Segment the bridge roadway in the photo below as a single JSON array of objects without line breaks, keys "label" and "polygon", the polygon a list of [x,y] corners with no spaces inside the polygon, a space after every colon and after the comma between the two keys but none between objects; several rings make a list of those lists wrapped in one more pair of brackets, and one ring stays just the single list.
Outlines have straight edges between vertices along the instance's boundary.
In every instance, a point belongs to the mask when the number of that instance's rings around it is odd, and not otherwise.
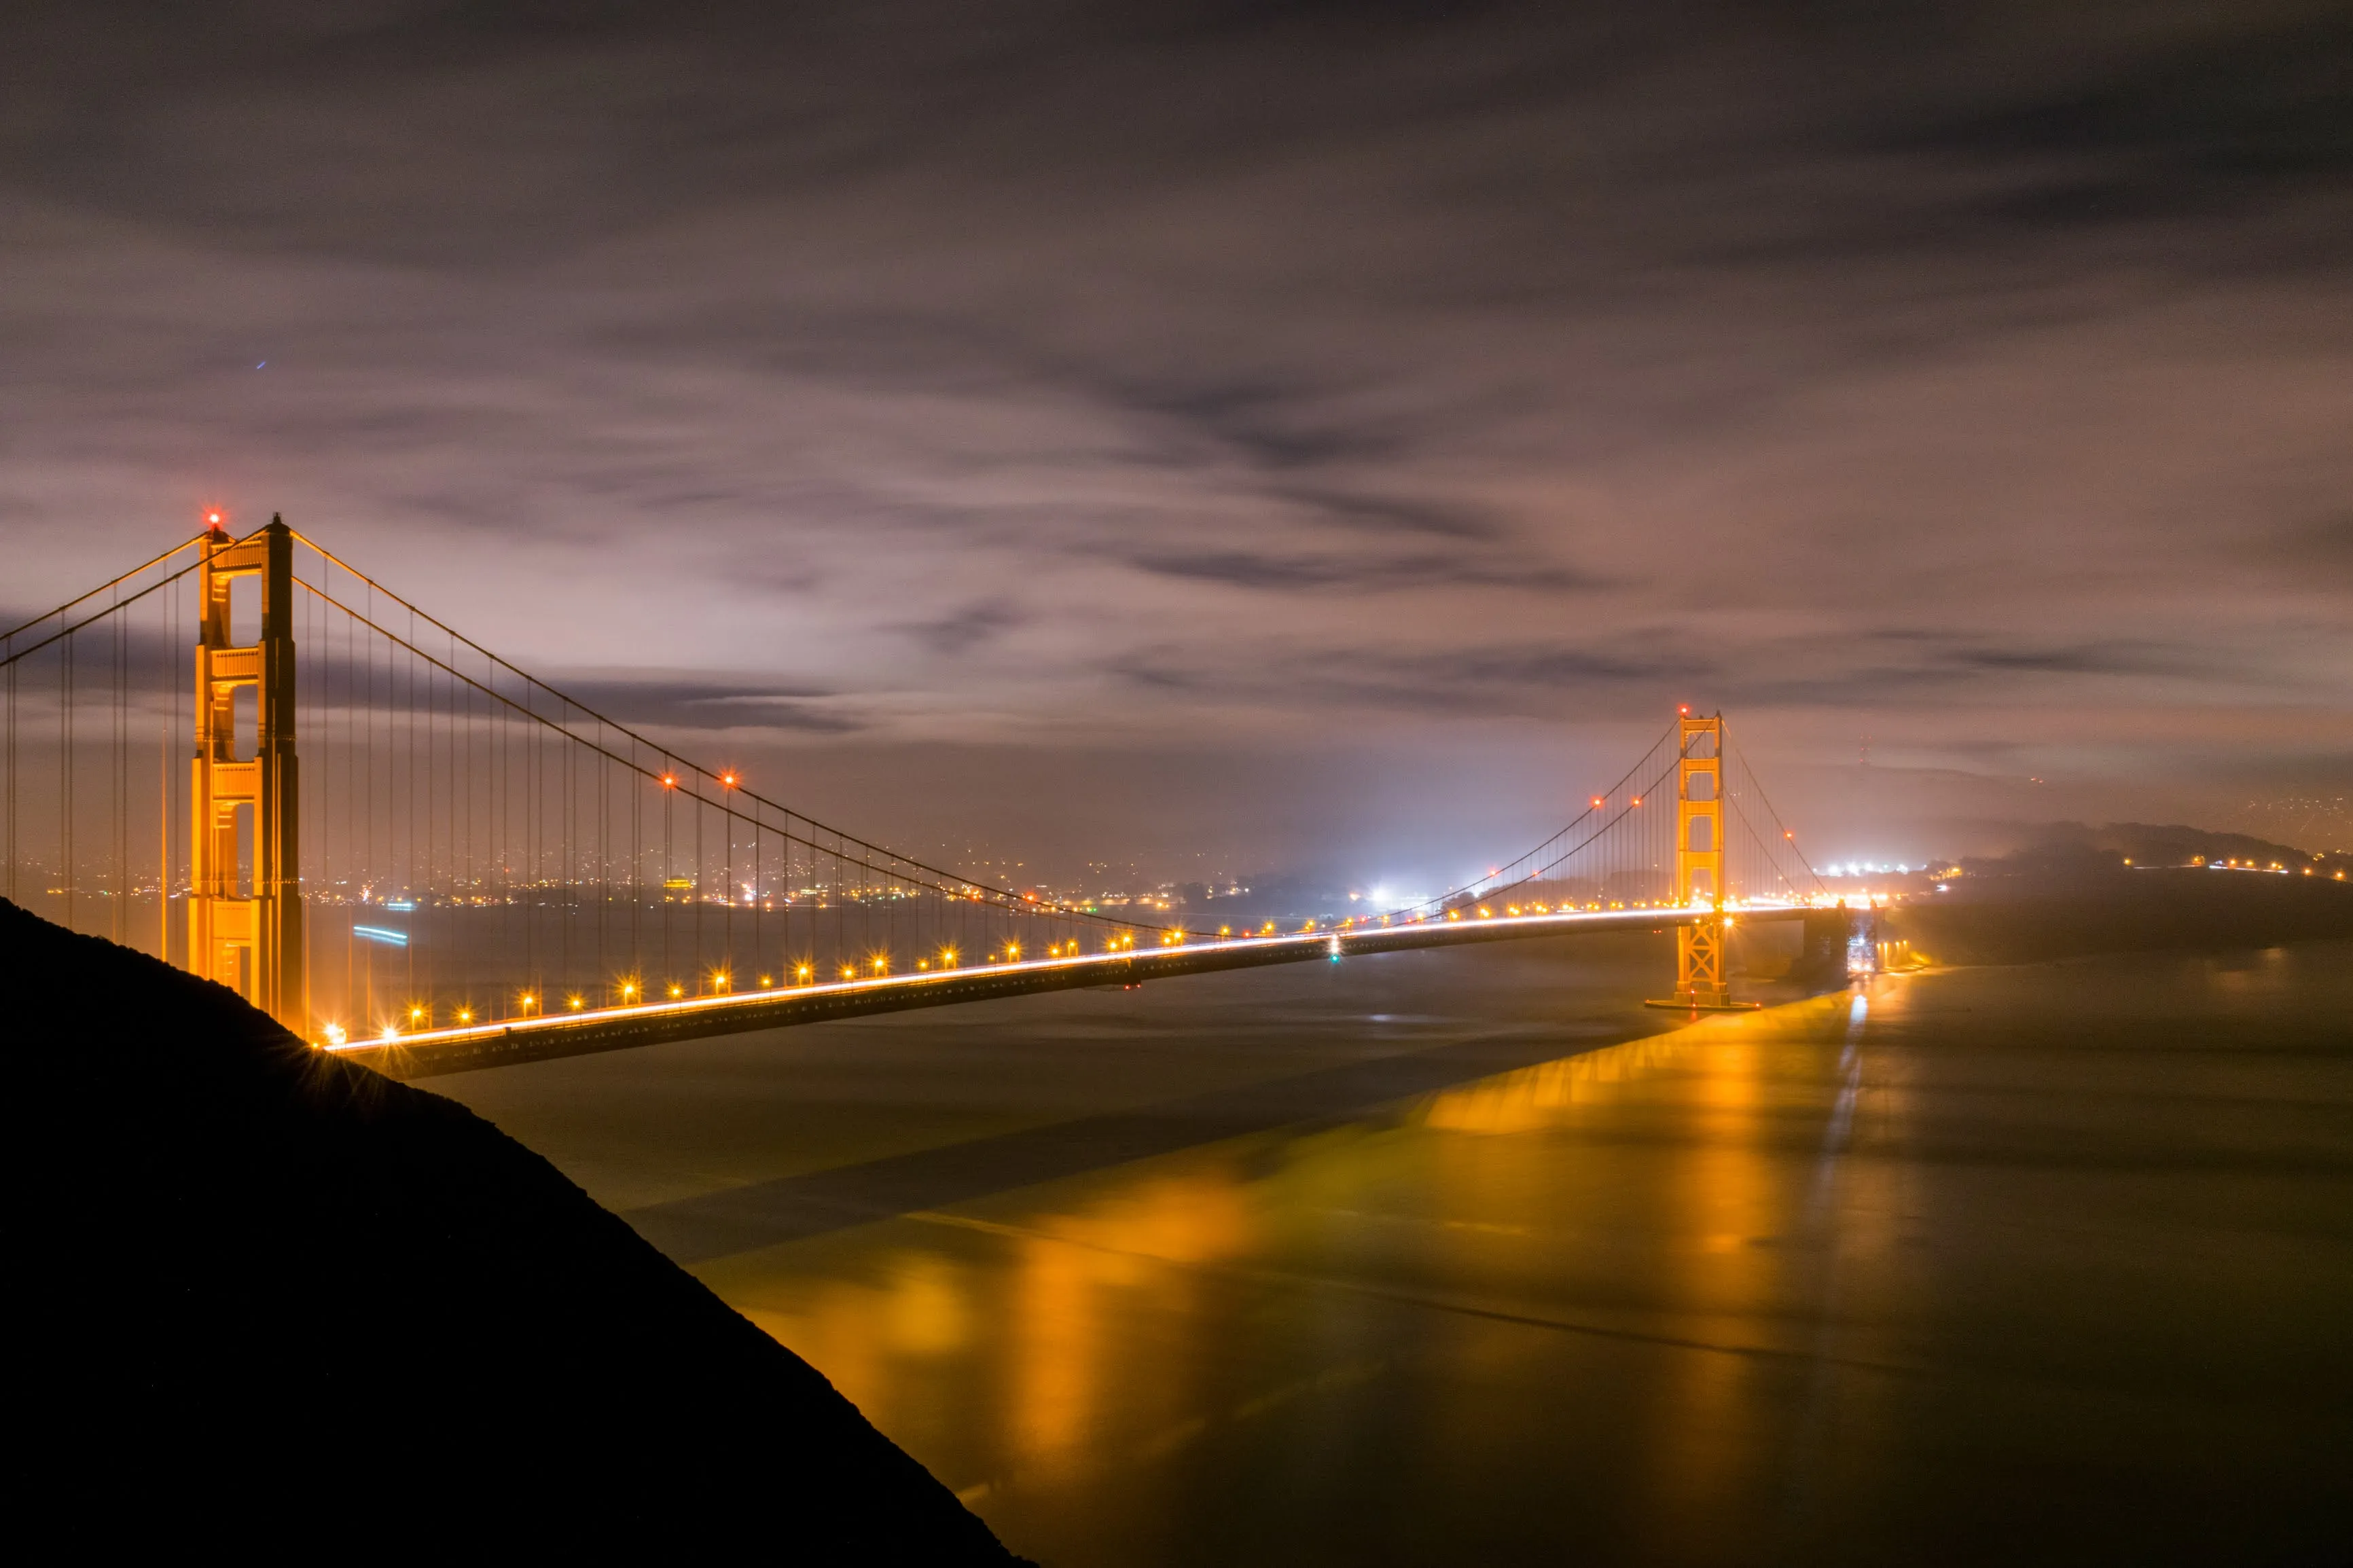
[{"label": "bridge roadway", "polygon": [[[1669,929],[1719,917],[1708,909],[1695,906],[1463,919],[1198,942],[1160,947],[750,992],[521,1018],[321,1047],[398,1079],[413,1079],[697,1038],[1068,989],[1121,985],[1210,972],[1549,935]],[[1808,909],[1799,904],[1754,903],[1729,910],[1724,918],[1738,922],[1803,918]]]}]

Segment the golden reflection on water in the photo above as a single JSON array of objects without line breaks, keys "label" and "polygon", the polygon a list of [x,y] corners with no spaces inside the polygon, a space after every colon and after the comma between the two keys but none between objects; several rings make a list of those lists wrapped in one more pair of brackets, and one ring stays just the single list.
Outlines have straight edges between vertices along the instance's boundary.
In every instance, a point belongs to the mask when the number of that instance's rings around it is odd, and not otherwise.
[{"label": "golden reflection on water", "polygon": [[1252,1252],[1259,1228],[1247,1187],[1228,1162],[1211,1160],[1014,1226],[969,1215],[918,1213],[908,1219],[994,1240],[984,1259],[903,1247],[891,1252],[881,1268],[854,1278],[824,1278],[783,1303],[745,1304],[756,1322],[820,1367],[839,1390],[887,1429],[913,1433],[939,1412],[944,1377],[996,1435],[990,1469],[1038,1481],[1070,1477],[1106,1458],[1105,1441],[1116,1427],[1134,1447],[1134,1429],[1181,1420],[1188,1394],[1190,1346],[1172,1342],[1153,1356],[1121,1356],[1111,1329],[1155,1312],[1198,1330],[1197,1281],[1183,1270]]},{"label": "golden reflection on water", "polygon": [[1018,1234],[1017,1296],[1023,1305],[1022,1355],[1008,1418],[1018,1463],[1025,1468],[1060,1465],[1112,1419],[1099,1405],[1113,1380],[1118,1416],[1164,1425],[1186,1406],[1187,1344],[1169,1344],[1163,1354],[1110,1367],[1103,1352],[1107,1322],[1129,1321],[1147,1292],[1156,1307],[1198,1330],[1200,1316],[1189,1309],[1199,1281],[1166,1265],[1197,1266],[1238,1257],[1252,1249],[1256,1228],[1247,1192],[1225,1162],[1208,1162],[1095,1201],[1078,1210],[1041,1216],[1032,1230]]},{"label": "golden reflection on water", "polygon": [[1679,1033],[1648,1037],[1520,1069],[1429,1097],[1418,1110],[1414,1120],[1434,1130],[1506,1136],[1552,1127],[1563,1121],[1562,1113],[1608,1098],[1611,1089],[1675,1060],[1683,1049]]},{"label": "golden reflection on water", "polygon": [[1255,1231],[1254,1214],[1240,1185],[1232,1179],[1229,1168],[1221,1163],[1150,1181],[1131,1192],[1102,1200],[1082,1212],[1052,1216],[1043,1226],[1051,1237],[1115,1255],[1125,1254],[1178,1263],[1195,1263],[1232,1257],[1248,1249]]},{"label": "golden reflection on water", "polygon": [[1414,1120],[1421,1125],[1453,1131],[1506,1136],[1565,1125],[1579,1108],[1613,1103],[1624,1089],[1663,1072],[1695,1073],[1700,1103],[1735,1111],[1753,1105],[1760,1089],[1755,1052],[1767,1045],[1819,1042],[1848,1004],[1841,994],[1754,1013],[1712,1017],[1688,1026],[1511,1071],[1430,1096],[1418,1108]]},{"label": "golden reflection on water", "polygon": [[893,1289],[887,1294],[882,1322],[893,1351],[912,1356],[937,1356],[960,1349],[966,1341],[967,1313],[958,1272],[945,1260],[934,1255],[907,1252],[899,1256]]},{"label": "golden reflection on water", "polygon": [[[1809,1184],[1825,1180],[1841,1152],[1821,1131],[1820,1095],[1835,1052],[1851,1042],[1858,1069],[1863,1011],[1843,993],[1760,1013],[1717,1017],[1664,1034],[1531,1067],[1430,1097],[1414,1120],[1430,1130],[1493,1138],[1634,1126],[1651,1117],[1673,1131],[1650,1183],[1633,1196],[1643,1230],[1654,1242],[1638,1297],[1648,1307],[1637,1316],[1658,1329],[1703,1342],[1776,1348],[1779,1308],[1820,1295],[1822,1251],[1802,1230]],[[1667,1560],[1708,1559],[1728,1549],[1717,1522],[1769,1478],[1771,1458],[1757,1439],[1759,1366],[1736,1354],[1699,1353],[1664,1357],[1635,1417],[1641,1430],[1638,1479],[1654,1534],[1650,1545]],[[1803,1095],[1809,1135],[1825,1138],[1820,1150],[1782,1147],[1773,1125],[1778,1100]],[[1572,1173],[1585,1152],[1570,1142],[1553,1160]],[[1525,1217],[1571,1228],[1592,1215],[1573,1214]],[[1820,1202],[1810,1206],[1817,1226],[1831,1219]]]},{"label": "golden reflection on water", "polygon": [[[1841,999],[1716,1020],[1515,1070],[1426,1097],[1385,1131],[1360,1126],[1190,1152],[1160,1165],[1110,1171],[952,1212],[905,1215],[943,1240],[902,1244],[854,1271],[784,1272],[754,1288],[722,1287],[774,1334],[800,1351],[883,1428],[925,1455],[969,1500],[1085,1489],[1109,1468],[1134,1478],[1220,1426],[1260,1419],[1273,1406],[1264,1386],[1229,1383],[1233,1342],[1293,1321],[1316,1344],[1288,1398],[1344,1370],[1373,1365],[1347,1326],[1363,1313],[1343,1295],[1302,1300],[1262,1324],[1235,1321],[1232,1280],[1354,1276],[1381,1295],[1385,1268],[1403,1268],[1396,1289],[1451,1280],[1439,1293],[1546,1291],[1560,1269],[1605,1268],[1578,1237],[1600,1223],[1636,1227],[1644,1237],[1627,1300],[1589,1309],[1598,1321],[1713,1342],[1757,1342],[1785,1262],[1767,1234],[1811,1163],[1774,1149],[1767,1132],[1775,1072],[1817,1068],[1845,1013]],[[1734,1354],[1670,1355],[1629,1415],[1642,1458],[1630,1480],[1650,1495],[1668,1555],[1705,1555],[1718,1546],[1711,1522],[1764,1461],[1752,1439],[1755,1368]],[[1492,1385],[1518,1376],[1524,1332],[1437,1318],[1428,1329],[1462,1373],[1425,1390],[1424,1415],[1466,1462],[1498,1440]],[[1535,1163],[1511,1138],[1576,1130],[1590,1118],[1605,1146],[1629,1118],[1672,1129],[1630,1212],[1612,1213],[1581,1183],[1590,1172],[1620,1170],[1625,1154],[1571,1138]],[[817,1245],[861,1255],[847,1235]]]},{"label": "golden reflection on water", "polygon": [[[1770,1210],[1775,1163],[1758,1137],[1763,1021],[1746,1017],[1722,1020],[1686,1032],[1694,1145],[1664,1173],[1661,1232],[1671,1241],[1662,1262],[1667,1276],[1662,1299],[1702,1315],[1692,1328],[1697,1338],[1736,1343],[1753,1339],[1749,1320],[1767,1294],[1779,1258],[1756,1244],[1758,1223]],[[1750,1457],[1741,1417],[1753,1366],[1733,1355],[1697,1354],[1671,1358],[1662,1368],[1654,1405],[1646,1486],[1656,1500],[1650,1512],[1673,1557],[1706,1556],[1723,1507],[1743,1484],[1743,1460]]]},{"label": "golden reflection on water", "polygon": [[1079,1249],[1053,1240],[1031,1237],[1020,1246],[1012,1289],[1017,1341],[1010,1401],[1005,1415],[1014,1452],[1023,1463],[1057,1468],[1071,1454],[1091,1425],[1100,1376],[1096,1258]]}]

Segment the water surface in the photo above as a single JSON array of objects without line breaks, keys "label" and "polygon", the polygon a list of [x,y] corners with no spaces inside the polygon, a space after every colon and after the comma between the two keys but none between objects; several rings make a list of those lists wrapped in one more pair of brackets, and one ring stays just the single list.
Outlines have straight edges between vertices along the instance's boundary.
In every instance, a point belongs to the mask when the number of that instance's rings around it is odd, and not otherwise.
[{"label": "water surface", "polygon": [[820,1370],[1028,1555],[1066,1564],[2326,1560],[2353,1528],[2353,943],[1926,973],[1694,1025],[1635,1005],[1662,986],[1662,943],[1617,938],[1414,953],[1013,1001],[436,1079],[545,1153]]}]

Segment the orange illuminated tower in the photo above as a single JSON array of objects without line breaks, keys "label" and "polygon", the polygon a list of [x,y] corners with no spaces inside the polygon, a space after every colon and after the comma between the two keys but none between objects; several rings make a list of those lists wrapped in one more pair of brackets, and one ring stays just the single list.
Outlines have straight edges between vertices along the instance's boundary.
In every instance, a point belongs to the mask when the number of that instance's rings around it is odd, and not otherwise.
[{"label": "orange illuminated tower", "polygon": [[[216,527],[205,537],[199,571],[199,635],[195,653],[195,756],[193,763],[188,963],[193,972],[227,985],[300,1035],[308,1023],[298,832],[291,532],[275,517],[268,527],[244,541],[233,541]],[[243,646],[232,644],[231,586],[246,577],[259,579],[259,641]],[[237,755],[237,693],[254,690],[255,740],[251,756]]]},{"label": "orange illuminated tower", "polygon": [[1709,906],[1710,914],[1677,929],[1678,965],[1675,994],[1654,1005],[1665,1006],[1721,1009],[1733,1007],[1726,979],[1726,937],[1723,768],[1723,725],[1721,714],[1694,718],[1686,709],[1678,719],[1679,750],[1673,902],[1686,910],[1695,902]]}]

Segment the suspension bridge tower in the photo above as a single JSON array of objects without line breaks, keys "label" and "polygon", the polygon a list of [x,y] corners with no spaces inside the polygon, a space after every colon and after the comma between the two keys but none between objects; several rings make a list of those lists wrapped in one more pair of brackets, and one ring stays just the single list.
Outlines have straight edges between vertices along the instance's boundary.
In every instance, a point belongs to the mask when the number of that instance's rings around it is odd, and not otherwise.
[{"label": "suspension bridge tower", "polygon": [[1677,928],[1678,959],[1676,992],[1666,1005],[1719,1009],[1733,1007],[1726,981],[1725,927],[1722,914],[1725,898],[1723,767],[1723,723],[1721,713],[1695,718],[1686,711],[1680,716],[1673,898],[1679,907],[1704,902],[1713,907],[1713,916]]},{"label": "suspension bridge tower", "polygon": [[[229,986],[300,1036],[307,1027],[295,741],[296,688],[291,531],[276,517],[269,526],[239,542],[216,528],[203,540],[198,581],[199,633],[195,653],[195,715],[187,962],[193,972]],[[231,592],[240,578],[259,579],[259,640],[242,647],[232,642]],[[254,691],[255,741],[251,756],[237,755],[237,696],[249,688]],[[240,812],[250,831],[249,878]]]}]

